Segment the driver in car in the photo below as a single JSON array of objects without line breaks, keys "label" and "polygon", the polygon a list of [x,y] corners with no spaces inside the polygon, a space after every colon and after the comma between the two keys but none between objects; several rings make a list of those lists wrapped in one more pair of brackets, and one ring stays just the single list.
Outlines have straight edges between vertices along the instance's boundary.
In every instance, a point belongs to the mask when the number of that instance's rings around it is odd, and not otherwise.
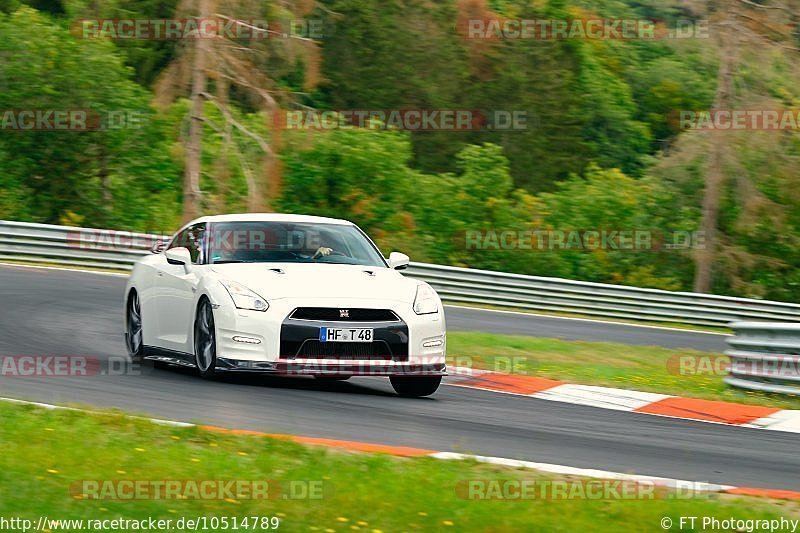
[{"label": "driver in car", "polygon": [[318,257],[328,256],[333,252],[333,248],[327,247],[323,245],[318,248],[311,258],[315,259]]}]

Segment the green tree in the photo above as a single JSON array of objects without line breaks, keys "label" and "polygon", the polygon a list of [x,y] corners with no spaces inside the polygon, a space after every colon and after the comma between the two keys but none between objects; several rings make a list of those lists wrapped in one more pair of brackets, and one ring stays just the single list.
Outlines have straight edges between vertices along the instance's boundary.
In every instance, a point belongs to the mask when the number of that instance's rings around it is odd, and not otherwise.
[{"label": "green tree", "polygon": [[[164,181],[174,177],[176,169],[169,161],[162,130],[153,121],[153,111],[148,104],[148,94],[129,79],[131,72],[123,64],[112,43],[105,41],[75,39],[67,30],[44,15],[24,6],[11,15],[0,15],[0,110],[85,110],[99,121],[99,128],[88,131],[26,131],[6,132],[0,140],[0,151],[10,163],[4,166],[4,179],[19,183],[17,195],[21,199],[19,216],[42,222],[59,222],[66,213],[79,214],[87,223],[112,226],[129,207],[121,204],[114,194],[129,196],[130,189],[149,190],[164,190]],[[139,225],[147,215],[143,213],[139,218],[123,215],[124,221]]]}]

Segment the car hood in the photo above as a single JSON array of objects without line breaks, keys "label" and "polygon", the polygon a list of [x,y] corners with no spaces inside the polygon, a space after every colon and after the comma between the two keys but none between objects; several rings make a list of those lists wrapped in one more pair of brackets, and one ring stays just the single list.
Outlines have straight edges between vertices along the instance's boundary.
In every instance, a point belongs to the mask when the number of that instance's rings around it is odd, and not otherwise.
[{"label": "car hood", "polygon": [[413,303],[419,281],[403,277],[398,271],[384,267],[374,267],[355,265],[324,264],[272,263],[231,263],[212,265],[212,269],[221,279],[227,279],[241,283],[268,300],[284,298],[353,298],[391,300]]}]

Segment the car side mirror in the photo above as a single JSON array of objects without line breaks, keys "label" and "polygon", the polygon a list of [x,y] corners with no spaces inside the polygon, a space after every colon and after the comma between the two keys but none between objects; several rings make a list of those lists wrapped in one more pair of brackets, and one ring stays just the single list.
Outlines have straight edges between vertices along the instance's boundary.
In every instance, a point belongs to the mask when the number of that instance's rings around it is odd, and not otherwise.
[{"label": "car side mirror", "polygon": [[168,263],[175,265],[183,265],[188,272],[191,262],[191,256],[189,250],[184,247],[178,247],[174,248],[171,248],[165,251],[165,255]]},{"label": "car side mirror", "polygon": [[392,269],[399,270],[406,269],[409,265],[410,259],[408,255],[398,252],[391,252],[388,259],[389,265]]}]

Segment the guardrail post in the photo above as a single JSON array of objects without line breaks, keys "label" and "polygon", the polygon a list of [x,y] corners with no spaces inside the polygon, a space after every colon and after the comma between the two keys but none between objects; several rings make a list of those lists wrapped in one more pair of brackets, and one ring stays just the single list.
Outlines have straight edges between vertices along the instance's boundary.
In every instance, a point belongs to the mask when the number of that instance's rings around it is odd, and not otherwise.
[{"label": "guardrail post", "polygon": [[729,325],[734,332],[734,336],[728,339],[729,349],[725,352],[731,360],[729,374],[724,381],[730,385],[746,389],[788,394],[800,394],[800,323],[744,322],[735,322]]}]

